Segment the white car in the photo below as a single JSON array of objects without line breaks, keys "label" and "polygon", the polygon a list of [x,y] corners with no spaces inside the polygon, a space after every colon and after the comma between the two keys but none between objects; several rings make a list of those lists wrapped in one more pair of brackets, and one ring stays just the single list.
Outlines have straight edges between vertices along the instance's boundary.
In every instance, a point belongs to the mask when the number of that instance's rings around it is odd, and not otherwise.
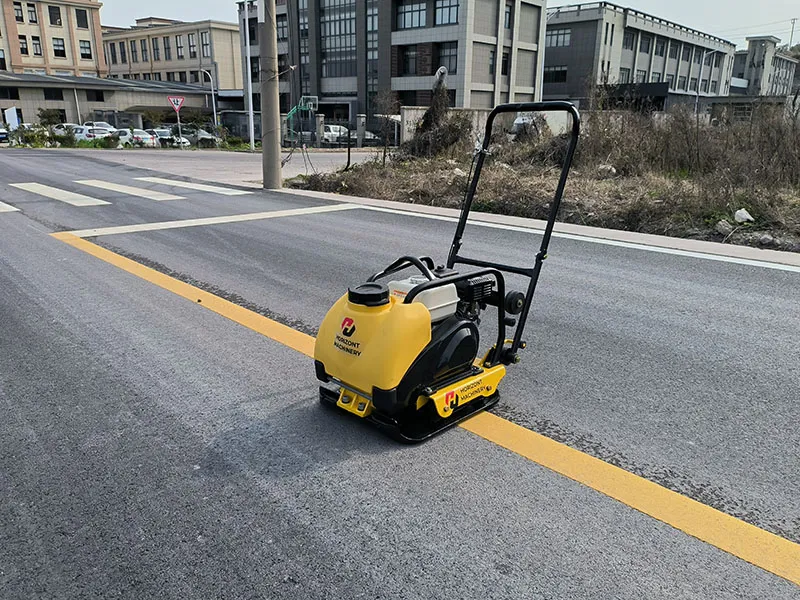
[{"label": "white car", "polygon": [[106,129],[111,132],[117,131],[117,129],[109,123],[100,121],[99,122],[89,121],[83,124],[84,127],[95,128],[101,128]]},{"label": "white car", "polygon": [[[169,145],[176,148],[178,144],[177,136],[172,133],[169,129],[161,128],[159,129],[151,129],[145,130],[150,134],[156,137],[160,146]],[[186,137],[181,137],[180,145],[184,147],[189,147],[191,143]]]},{"label": "white car", "polygon": [[346,142],[348,135],[348,130],[346,127],[339,125],[324,125],[322,139],[322,144],[335,144],[341,141]]},{"label": "white car", "polygon": [[157,146],[157,138],[146,131],[141,129],[120,129],[114,133],[120,138],[120,143],[124,146],[140,146],[153,148]]},{"label": "white car", "polygon": [[79,126],[74,129],[77,142],[78,141],[92,141],[110,136],[113,133],[107,129],[101,128]]},{"label": "white car", "polygon": [[66,135],[69,128],[75,129],[82,126],[74,123],[61,123],[53,126],[53,131],[55,135]]}]

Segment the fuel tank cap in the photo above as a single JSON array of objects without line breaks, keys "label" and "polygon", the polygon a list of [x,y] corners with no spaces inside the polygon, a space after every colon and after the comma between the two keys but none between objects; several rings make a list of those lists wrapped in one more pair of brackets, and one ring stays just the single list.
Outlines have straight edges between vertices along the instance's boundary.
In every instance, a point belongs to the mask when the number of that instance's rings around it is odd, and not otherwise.
[{"label": "fuel tank cap", "polygon": [[355,304],[370,307],[382,306],[388,304],[390,294],[389,289],[385,284],[374,282],[359,285],[348,289],[348,302]]}]

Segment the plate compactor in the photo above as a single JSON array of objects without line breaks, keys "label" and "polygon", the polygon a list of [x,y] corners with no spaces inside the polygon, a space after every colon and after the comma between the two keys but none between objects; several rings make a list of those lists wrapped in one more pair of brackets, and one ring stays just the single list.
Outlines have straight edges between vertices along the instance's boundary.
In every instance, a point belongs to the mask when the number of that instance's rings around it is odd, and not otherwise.
[{"label": "plate compactor", "polygon": [[[323,404],[333,406],[370,422],[397,440],[406,443],[421,442],[498,403],[498,387],[506,373],[506,367],[519,362],[519,351],[526,348],[523,332],[580,134],[580,117],[573,104],[566,102],[500,104],[489,115],[482,147],[475,152],[474,175],[468,187],[446,266],[436,266],[430,257],[403,256],[365,282],[352,287],[330,308],[319,330],[314,353],[316,376],[322,383],[319,396]],[[571,116],[571,137],[540,248],[533,267],[525,268],[460,256],[462,239],[489,146],[494,119],[503,112],[564,112]],[[491,305],[497,312],[497,336],[493,345],[481,355],[479,328],[481,312]],[[507,291],[503,272],[524,276],[529,280],[527,292]],[[420,272],[405,279],[381,280],[413,267]],[[457,264],[475,268],[469,271],[455,269]],[[506,337],[508,328],[515,328],[513,338]]]}]

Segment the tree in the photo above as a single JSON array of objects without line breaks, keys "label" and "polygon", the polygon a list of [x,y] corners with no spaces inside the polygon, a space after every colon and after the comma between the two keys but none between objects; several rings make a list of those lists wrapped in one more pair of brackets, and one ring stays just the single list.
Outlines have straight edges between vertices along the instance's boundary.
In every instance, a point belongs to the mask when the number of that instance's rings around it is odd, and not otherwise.
[{"label": "tree", "polygon": [[383,165],[385,165],[388,150],[389,136],[394,135],[395,126],[395,122],[391,117],[399,112],[400,107],[398,98],[395,92],[388,88],[378,92],[375,97],[374,102],[375,110],[381,117],[381,132],[384,144],[383,159]]},{"label": "tree", "polygon": [[152,128],[160,127],[162,123],[166,120],[168,114],[166,110],[152,109],[154,110],[147,110],[142,113],[143,123],[146,127],[148,123]]},{"label": "tree", "polygon": [[38,118],[41,125],[48,128],[62,123],[61,111],[57,109],[52,109],[38,108]]},{"label": "tree", "polygon": [[789,53],[796,59],[800,60],[800,44],[795,45],[789,49]]}]

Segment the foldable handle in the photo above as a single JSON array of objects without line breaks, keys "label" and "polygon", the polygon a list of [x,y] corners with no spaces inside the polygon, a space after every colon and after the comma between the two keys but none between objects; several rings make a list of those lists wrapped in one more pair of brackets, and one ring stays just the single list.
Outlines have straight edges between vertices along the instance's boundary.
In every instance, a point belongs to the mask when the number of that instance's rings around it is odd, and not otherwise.
[{"label": "foldable handle", "polygon": [[416,266],[425,277],[429,280],[434,280],[435,276],[432,272],[435,267],[434,261],[429,257],[424,257],[402,256],[384,270],[373,275],[366,281],[373,282],[379,279],[403,270],[411,266]]}]

